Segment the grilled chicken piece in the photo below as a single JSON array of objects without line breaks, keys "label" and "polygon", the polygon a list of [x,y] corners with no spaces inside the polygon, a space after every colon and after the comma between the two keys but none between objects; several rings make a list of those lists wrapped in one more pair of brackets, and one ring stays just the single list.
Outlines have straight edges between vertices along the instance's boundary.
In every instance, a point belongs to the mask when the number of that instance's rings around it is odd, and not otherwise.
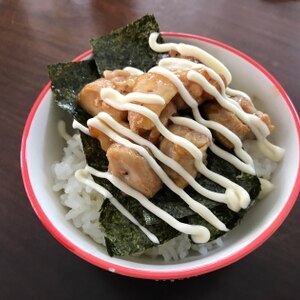
[{"label": "grilled chicken piece", "polygon": [[113,71],[106,70],[103,74],[104,78],[110,81],[114,84],[115,87],[120,93],[125,94],[132,92],[134,86],[136,81],[137,76],[133,75],[132,75],[127,71],[118,69]]},{"label": "grilled chicken piece", "polygon": [[[173,101],[173,99],[163,110],[161,113],[159,118],[160,118],[161,123],[165,126],[168,124],[169,120],[170,117],[176,113],[176,107]],[[150,132],[147,138],[149,141],[155,145],[157,145],[161,136],[160,132],[159,131],[155,126]]]},{"label": "grilled chicken piece", "polygon": [[[205,101],[214,99],[214,97],[206,92],[199,84],[192,81],[188,80],[187,75],[190,70],[185,70],[183,71],[179,71],[175,72],[175,73],[182,82],[190,94],[198,103],[200,105]],[[199,73],[207,79],[209,83],[213,85],[219,91],[221,90],[220,86],[217,81],[211,78],[205,69],[201,68],[198,68],[193,70]],[[189,108],[182,98],[179,94],[177,94],[174,99],[178,110],[183,110]],[[220,75],[222,79],[226,86],[225,78],[221,75]]]},{"label": "grilled chicken piece", "polygon": [[106,154],[109,162],[109,171],[115,176],[127,184],[131,187],[140,192],[148,198],[150,198],[154,196],[162,186],[162,183],[160,179],[152,169],[145,158],[136,151],[119,144],[113,143],[108,149]]},{"label": "grilled chicken piece", "polygon": [[[206,117],[210,120],[215,121],[223,125],[229,129],[237,135],[242,141],[248,139],[254,139],[255,137],[249,127],[245,124],[233,113],[227,110],[214,101],[215,102],[206,102],[203,106],[203,110]],[[261,120],[265,122],[268,127],[271,132],[274,126],[272,124],[269,116],[259,111],[254,107],[253,103],[245,98],[240,96],[231,98],[238,102],[243,110],[248,113],[257,115]],[[229,149],[232,149],[234,146],[228,139],[218,132],[214,131],[213,134],[216,140],[220,142],[224,146]]]},{"label": "grilled chicken piece", "polygon": [[[144,104],[143,106],[147,107],[154,112],[159,116],[165,107],[171,100],[177,92],[177,90],[173,83],[163,76],[159,74],[151,73],[145,73],[137,77],[133,92],[139,92],[143,93],[156,94],[162,97],[165,101],[165,105],[151,104]],[[128,120],[130,125],[130,129],[134,132],[139,134],[152,129],[154,126],[153,122],[146,117],[138,113],[129,110],[128,115]]]},{"label": "grilled chicken piece", "polygon": [[[255,138],[249,127],[242,122],[235,114],[225,109],[221,106],[215,101],[213,102],[206,102],[203,106],[203,110],[206,117],[209,120],[217,122],[225,126],[234,133],[242,140],[253,138]],[[216,140],[229,149],[232,149],[234,146],[229,140],[217,131],[213,131],[213,134]]]},{"label": "grilled chicken piece", "polygon": [[190,109],[189,105],[185,102],[179,93],[177,93],[173,99],[173,101],[175,104],[178,111],[180,111]]},{"label": "grilled chicken piece", "polygon": [[100,112],[104,111],[111,115],[114,119],[120,122],[125,121],[127,117],[127,112],[118,110],[103,102],[100,96],[101,89],[109,87],[112,88],[116,88],[115,84],[111,81],[104,78],[100,78],[95,81],[88,84],[83,87],[79,94],[78,99],[78,104],[86,111],[92,116],[96,116]]},{"label": "grilled chicken piece", "polygon": [[[197,174],[197,169],[195,168],[193,156],[182,147],[164,138],[160,144],[160,150],[165,154],[177,162],[190,174],[195,178]],[[171,132],[177,135],[186,139],[191,142],[199,149],[204,153],[209,145],[209,140],[207,136],[201,133],[192,130],[187,127],[179,125],[173,124],[168,127]],[[187,183],[184,178],[174,171],[167,166],[165,164],[163,167],[165,171],[168,175],[179,187],[183,188],[187,186]]]}]

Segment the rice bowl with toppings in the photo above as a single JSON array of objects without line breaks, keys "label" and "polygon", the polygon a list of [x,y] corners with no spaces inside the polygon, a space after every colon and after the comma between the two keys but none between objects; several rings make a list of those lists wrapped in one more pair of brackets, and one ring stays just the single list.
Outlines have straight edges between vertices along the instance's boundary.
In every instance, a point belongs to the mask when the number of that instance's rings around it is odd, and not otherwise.
[{"label": "rice bowl with toppings", "polygon": [[[284,170],[280,166],[286,162],[286,158],[280,163],[272,178],[277,195],[282,200],[271,201],[273,191],[263,200],[256,203],[244,216],[240,224],[225,235],[224,239],[217,239],[206,246],[193,244],[187,235],[174,238],[167,242],[165,249],[161,246],[145,251],[152,257],[163,256],[168,262],[164,262],[160,259],[134,255],[125,259],[114,257],[110,258],[104,251],[69,226],[67,220],[73,220],[75,226],[82,228],[83,232],[93,237],[97,243],[104,243],[104,238],[98,231],[99,210],[104,199],[88,187],[79,183],[73,175],[75,170],[84,169],[85,165],[84,158],[80,149],[80,142],[76,134],[74,138],[68,139],[68,145],[63,162],[56,164],[52,169],[56,173],[57,180],[54,185],[54,190],[74,193],[69,198],[67,194],[61,195],[61,202],[72,209],[65,211],[45,201],[43,210],[38,202],[32,202],[39,215],[42,214],[45,224],[44,211],[50,211],[48,206],[52,207],[51,211],[57,211],[57,215],[50,213],[51,220],[45,219],[56,226],[46,225],[54,230],[55,235],[68,246],[80,244],[79,248],[75,246],[74,251],[94,264],[115,269],[118,273],[147,278],[181,278],[204,273],[225,265],[245,255],[256,247],[272,233],[279,225],[291,207],[297,195],[297,191],[292,182],[278,192],[277,185]],[[170,33],[163,36],[170,41],[175,40],[198,45],[213,53],[218,50],[219,59],[228,66],[233,76],[232,86],[246,92],[252,97],[262,99],[274,94],[275,102],[288,114],[292,114],[296,125],[297,119],[290,103],[278,84],[267,72],[259,73],[262,69],[245,56],[226,46],[197,37]],[[282,135],[283,130],[287,125],[284,120],[280,119],[272,108],[262,102],[262,110],[268,112],[276,125],[276,131],[274,135],[274,142],[284,148],[294,158],[299,145],[290,147],[293,142]],[[259,75],[264,80],[264,84],[270,86],[270,90],[256,82],[256,78],[250,76],[252,81],[243,82],[242,77],[234,76],[247,69],[247,74]],[[56,149],[55,160],[52,154],[47,164],[48,167],[61,158]],[[297,181],[298,170],[290,166],[288,170]],[[56,126],[51,122],[51,136],[58,136]],[[269,174],[264,167],[262,175],[267,178]],[[39,190],[28,194],[32,196],[43,191]],[[295,126],[294,133],[297,137],[299,128]],[[61,119],[59,115],[54,118],[57,122]],[[62,218],[62,210],[66,216],[66,220]],[[180,264],[175,263],[177,259],[181,259]],[[43,104],[37,108],[39,112]],[[30,138],[26,137],[27,145]],[[272,173],[273,166],[269,167]],[[252,149],[250,144],[247,149]],[[237,83],[234,78],[238,78]],[[48,98],[52,98],[49,93]],[[174,252],[175,247],[178,251]]]}]

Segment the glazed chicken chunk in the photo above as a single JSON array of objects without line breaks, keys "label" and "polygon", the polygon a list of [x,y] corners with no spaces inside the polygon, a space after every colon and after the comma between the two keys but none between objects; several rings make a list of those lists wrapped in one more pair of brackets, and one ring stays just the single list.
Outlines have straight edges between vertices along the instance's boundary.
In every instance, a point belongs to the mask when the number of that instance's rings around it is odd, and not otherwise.
[{"label": "glazed chicken chunk", "polygon": [[137,77],[136,75],[132,75],[127,71],[118,69],[118,70],[111,71],[107,70],[103,72],[103,75],[105,79],[111,81],[114,85],[115,87],[120,93],[125,94],[132,92],[134,86],[136,82]]},{"label": "glazed chicken chunk", "polygon": [[[159,147],[162,152],[177,162],[191,175],[195,178],[197,174],[197,170],[195,166],[195,162],[193,157],[190,153],[180,146],[164,138],[161,142]],[[208,147],[210,142],[208,137],[203,134],[190,129],[184,126],[173,124],[168,127],[171,132],[177,135],[186,139],[191,142],[199,149],[204,153]],[[164,165],[163,167],[165,171],[172,180],[181,188],[187,187],[187,183],[185,179],[177,173],[167,166]]]},{"label": "glazed chicken chunk", "polygon": [[[215,101],[211,102],[205,102],[202,107],[203,107],[204,114],[208,120],[211,120],[219,123],[225,126],[239,137],[242,141],[247,139],[251,139],[256,138],[252,132],[249,127],[245,124],[233,113],[224,108],[218,103]],[[254,106],[252,102],[240,96],[238,97],[233,97],[232,99],[238,102],[243,110],[248,113],[257,115],[261,120],[265,122],[271,132],[274,126],[272,124],[269,116],[257,110]],[[230,141],[219,132],[213,131],[214,138],[225,147],[231,150],[234,146]]]},{"label": "glazed chicken chunk", "polygon": [[123,121],[127,120],[127,112],[125,111],[118,110],[105,103],[101,98],[100,92],[102,88],[111,88],[115,89],[121,93],[124,94],[131,92],[135,83],[137,76],[132,75],[128,72],[123,70],[115,70],[113,71],[104,71],[104,77],[96,80],[84,86],[84,88],[80,92],[78,96],[78,104],[92,116],[96,116],[100,112],[104,111],[111,115],[115,120],[119,121]]},{"label": "glazed chicken chunk", "polygon": [[[174,115],[175,115],[177,111],[176,106],[172,100],[163,110],[161,113],[159,118],[161,122],[164,126],[167,126],[169,122],[169,118]],[[159,131],[156,127],[152,127],[154,128],[149,132],[148,136],[146,136],[149,141],[155,145],[156,145],[159,143],[161,136],[160,132]]]},{"label": "glazed chicken chunk", "polygon": [[116,88],[115,84],[111,81],[104,78],[100,78],[95,81],[88,84],[84,86],[84,87],[80,92],[78,98],[78,104],[86,111],[92,116],[96,116],[100,112],[106,112],[112,116],[112,117],[118,121],[122,121],[126,120],[127,116],[127,112],[118,110],[114,108],[107,104],[101,99],[100,94],[102,88]]},{"label": "glazed chicken chunk", "polygon": [[150,198],[154,196],[162,186],[162,183],[160,179],[153,170],[146,159],[142,156],[136,151],[125,146],[121,145],[117,143],[113,143],[108,149],[106,154],[109,162],[109,171],[115,176],[127,184],[131,187],[140,192],[148,198]]},{"label": "glazed chicken chunk", "polygon": [[[155,94],[161,96],[165,101],[165,105],[153,104],[144,104],[143,106],[148,108],[154,112],[159,116],[165,107],[171,100],[177,92],[177,90],[173,83],[171,82],[165,77],[159,74],[152,73],[148,72],[141,75],[137,78],[135,86],[133,88],[133,92],[139,92],[144,93]],[[148,130],[151,130],[154,126],[153,122],[146,117],[136,112],[130,111],[128,113],[128,120],[130,125],[130,129],[134,132],[138,133],[142,133]]]}]

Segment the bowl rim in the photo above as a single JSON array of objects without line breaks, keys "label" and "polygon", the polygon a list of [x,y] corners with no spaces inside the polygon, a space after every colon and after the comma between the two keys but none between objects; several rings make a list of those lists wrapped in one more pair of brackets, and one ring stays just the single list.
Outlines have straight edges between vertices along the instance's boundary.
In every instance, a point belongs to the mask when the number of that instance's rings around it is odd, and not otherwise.
[{"label": "bowl rim", "polygon": [[[38,200],[35,195],[30,179],[26,155],[27,149],[27,140],[35,114],[45,96],[52,87],[49,81],[42,90],[35,101],[30,111],[25,124],[22,136],[21,145],[20,160],[21,172],[24,186],[31,205],[41,222],[52,235],[56,239],[69,250],[78,256],[90,263],[106,270],[111,270],[119,274],[137,278],[161,280],[167,280],[187,278],[204,274],[224,267],[239,260],[257,248],[271,236],[279,227],[287,217],[296,200],[300,190],[300,167],[298,170],[294,186],[286,203],[279,214],[269,227],[260,234],[256,239],[237,251],[217,261],[202,266],[190,267],[185,269],[168,271],[164,270],[144,270],[126,266],[121,266],[106,260],[97,257],[87,252],[76,245],[67,238],[60,232],[56,228],[49,219],[41,207]],[[172,37],[177,38],[192,39],[205,42],[223,48],[247,61],[265,75],[274,85],[278,90],[287,105],[297,129],[298,149],[300,148],[300,123],[298,115],[292,102],[283,88],[275,78],[263,67],[253,59],[244,53],[220,41],[197,35],[178,32],[162,32],[163,37]],[[79,61],[87,57],[92,54],[92,50],[88,50],[75,58],[73,61]]]}]

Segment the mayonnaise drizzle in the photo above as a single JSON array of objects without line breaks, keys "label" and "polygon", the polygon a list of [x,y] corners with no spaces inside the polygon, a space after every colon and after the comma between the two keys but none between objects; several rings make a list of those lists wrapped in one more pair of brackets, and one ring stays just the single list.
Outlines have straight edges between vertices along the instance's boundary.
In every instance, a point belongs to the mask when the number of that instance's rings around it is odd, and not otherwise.
[{"label": "mayonnaise drizzle", "polygon": [[76,129],[80,130],[80,131],[89,136],[91,136],[91,135],[88,128],[84,126],[75,119],[74,118],[72,125],[73,128]]},{"label": "mayonnaise drizzle", "polygon": [[88,175],[93,173],[83,169],[80,169],[75,172],[75,176],[77,180],[86,185],[92,188],[98,192],[99,193],[103,195],[103,197],[109,199],[112,205],[113,205],[127,218],[134,224],[139,227],[139,228],[153,243],[158,244],[160,243],[157,237],[148,230],[148,229],[141,225],[131,213],[116,199],[113,196],[108,190],[96,183],[88,177]]},{"label": "mayonnaise drizzle", "polygon": [[135,102],[145,104],[152,104],[165,105],[165,99],[160,96],[156,94],[150,94],[152,93],[147,94],[138,92],[131,92],[120,99],[121,102],[124,103],[128,103]]},{"label": "mayonnaise drizzle", "polygon": [[100,178],[104,178],[110,181],[112,184],[125,193],[134,198],[143,206],[148,210],[163,220],[168,224],[177,230],[186,234],[190,234],[193,240],[198,243],[204,243],[208,241],[210,237],[210,232],[206,227],[199,225],[191,225],[180,222],[162,209],[153,204],[153,203],[142,194],[129,186],[118,178],[114,176],[108,172],[101,172],[88,166],[85,169],[91,174]]},{"label": "mayonnaise drizzle", "polygon": [[178,43],[170,43],[158,44],[157,39],[160,33],[152,32],[149,37],[149,45],[154,51],[159,52],[166,52],[171,50],[175,50],[181,54],[187,56],[191,56],[196,58],[206,65],[210,67],[220,73],[224,76],[228,85],[229,85],[232,79],[231,74],[224,64],[207,52],[195,46],[182,43],[176,44]]},{"label": "mayonnaise drizzle", "polygon": [[234,89],[227,87],[226,90],[226,94],[230,96],[241,96],[245,98],[249,101],[251,101],[251,97],[250,99],[249,95],[242,91]]}]

